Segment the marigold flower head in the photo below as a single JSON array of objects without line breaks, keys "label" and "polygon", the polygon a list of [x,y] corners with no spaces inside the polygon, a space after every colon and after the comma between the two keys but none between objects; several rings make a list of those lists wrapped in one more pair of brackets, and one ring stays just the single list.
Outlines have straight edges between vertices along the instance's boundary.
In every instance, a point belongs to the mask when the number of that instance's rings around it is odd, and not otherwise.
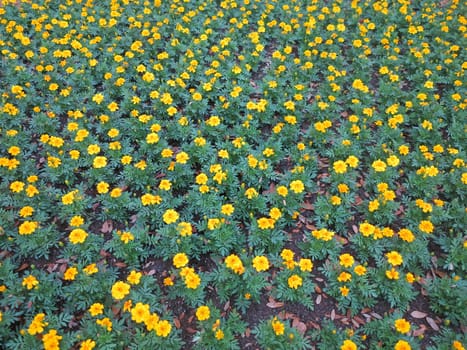
[{"label": "marigold flower head", "polygon": [[139,284],[140,282],[141,276],[142,278],[142,273],[134,270],[133,269],[127,277],[127,280],[130,284],[135,285]]},{"label": "marigold flower head", "polygon": [[75,228],[77,229],[74,229],[70,232],[69,237],[70,242],[74,244],[84,243],[88,235],[86,231],[80,228]]},{"label": "marigold flower head", "polygon": [[291,182],[289,186],[292,192],[297,193],[301,193],[304,191],[305,187],[302,181],[300,180],[295,180]]},{"label": "marigold flower head", "polygon": [[144,323],[150,315],[150,308],[148,304],[143,304],[145,303],[138,302],[131,310],[131,319],[137,323]]},{"label": "marigold flower head", "polygon": [[396,344],[395,343],[394,350],[411,350],[411,346],[410,345],[407,341],[403,340],[399,340]]},{"label": "marigold flower head", "polygon": [[40,313],[35,316],[30,325],[28,328],[28,333],[31,335],[41,334],[44,330],[44,328],[49,324],[46,322],[44,322],[45,315],[44,313]]},{"label": "marigold flower head", "polygon": [[170,323],[166,320],[162,320],[157,323],[155,328],[156,334],[157,336],[162,337],[166,337],[170,334],[172,327]]},{"label": "marigold flower head", "polygon": [[428,220],[422,220],[418,226],[420,230],[421,231],[428,234],[432,233],[434,230],[434,225]]},{"label": "marigold flower head", "polygon": [[310,259],[306,258],[301,258],[298,263],[298,265],[301,271],[306,272],[311,272],[313,268],[313,263]]},{"label": "marigold flower head", "polygon": [[354,260],[353,256],[347,253],[343,253],[345,254],[340,255],[339,260],[339,264],[347,268],[351,267],[354,263],[355,260]]},{"label": "marigold flower head", "polygon": [[303,283],[303,281],[301,277],[295,274],[288,278],[288,286],[293,289],[298,289]]},{"label": "marigold flower head", "polygon": [[341,345],[340,350],[357,350],[357,346],[353,341],[346,339],[348,340],[344,340],[343,344]]},{"label": "marigold flower head", "polygon": [[81,342],[79,350],[93,350],[96,345],[95,341],[91,339],[86,339],[85,341]]},{"label": "marigold flower head", "polygon": [[192,289],[197,289],[201,282],[201,279],[197,273],[193,272],[188,272],[184,277],[184,281],[187,288]]},{"label": "marigold flower head", "polygon": [[102,314],[104,309],[104,305],[100,303],[95,303],[91,305],[88,310],[91,315],[92,316],[96,316]]},{"label": "marigold flower head", "polygon": [[398,266],[402,264],[403,263],[403,259],[402,255],[395,251],[391,251],[386,254],[387,259],[389,263],[393,266]]},{"label": "marigold flower head", "polygon": [[171,209],[169,209],[165,211],[163,215],[163,220],[166,224],[170,224],[174,223],[178,220],[179,216],[179,215],[176,210]]},{"label": "marigold flower head", "polygon": [[130,290],[130,285],[126,283],[121,281],[117,281],[112,287],[111,292],[113,298],[117,300],[121,300],[121,299],[125,298],[125,296],[129,294]]},{"label": "marigold flower head", "polygon": [[333,163],[333,168],[334,172],[338,174],[342,174],[346,173],[347,169],[347,165],[346,162],[342,161],[343,160],[338,160]]},{"label": "marigold flower head", "polygon": [[395,320],[394,325],[397,331],[403,334],[407,333],[410,331],[410,327],[411,327],[409,322],[403,318]]},{"label": "marigold flower head", "polygon": [[275,317],[272,321],[271,324],[272,327],[275,334],[278,335],[283,335],[285,330],[285,328],[284,324]]},{"label": "marigold flower head", "polygon": [[208,306],[202,305],[204,306],[199,306],[196,311],[196,316],[199,321],[201,321],[208,320],[210,317],[210,310]]},{"label": "marigold flower head", "polygon": [[70,281],[74,280],[78,272],[77,268],[73,267],[70,267],[66,269],[64,273],[64,280]]},{"label": "marigold flower head", "polygon": [[270,266],[269,261],[266,256],[257,256],[253,259],[252,263],[254,268],[259,272],[268,270]]},{"label": "marigold flower head", "polygon": [[173,264],[176,268],[180,268],[185,266],[187,265],[189,261],[188,256],[184,253],[177,253],[173,258]]},{"label": "marigold flower head", "polygon": [[244,270],[245,270],[242,262],[238,256],[234,254],[230,254],[232,255],[227,256],[225,260],[225,265],[237,274],[243,274]]}]

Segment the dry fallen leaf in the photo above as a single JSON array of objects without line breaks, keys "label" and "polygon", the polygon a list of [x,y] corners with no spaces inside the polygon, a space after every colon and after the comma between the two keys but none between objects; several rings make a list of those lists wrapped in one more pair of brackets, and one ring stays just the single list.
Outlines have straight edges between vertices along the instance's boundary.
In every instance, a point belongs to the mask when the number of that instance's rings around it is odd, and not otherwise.
[{"label": "dry fallen leaf", "polygon": [[246,337],[249,337],[251,333],[251,332],[250,328],[246,328],[244,334]]},{"label": "dry fallen leaf", "polygon": [[427,329],[425,325],[421,324],[419,329],[417,329],[412,332],[412,336],[417,337],[421,336],[422,335],[423,335],[426,330]]},{"label": "dry fallen leaf", "polygon": [[319,294],[316,299],[316,301],[315,301],[318,306],[321,302],[322,300],[322,298],[321,294]]},{"label": "dry fallen leaf", "polygon": [[295,318],[292,323],[292,327],[296,328],[299,333],[303,335],[306,333],[307,328],[305,324],[306,323],[301,322],[298,318]]},{"label": "dry fallen leaf", "polygon": [[439,327],[435,321],[431,318],[430,317],[426,317],[426,320],[429,325],[430,325],[433,330],[438,331],[439,331]]},{"label": "dry fallen leaf", "polygon": [[103,233],[109,233],[111,232],[113,228],[113,224],[111,220],[106,220],[103,224],[100,230]]},{"label": "dry fallen leaf", "polygon": [[280,308],[284,306],[284,303],[282,302],[278,302],[271,298],[270,298],[268,303],[266,305],[270,308]]},{"label": "dry fallen leaf", "polygon": [[419,311],[414,311],[409,314],[414,318],[419,319],[424,318],[428,315],[426,313]]}]

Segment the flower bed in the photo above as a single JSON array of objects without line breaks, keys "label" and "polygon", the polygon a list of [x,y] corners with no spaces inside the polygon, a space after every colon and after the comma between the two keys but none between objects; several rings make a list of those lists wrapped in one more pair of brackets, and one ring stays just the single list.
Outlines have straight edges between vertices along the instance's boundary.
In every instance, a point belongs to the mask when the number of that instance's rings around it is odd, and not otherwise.
[{"label": "flower bed", "polygon": [[334,1],[325,3],[300,1],[112,1],[4,1],[0,11],[0,191],[0,341],[8,349],[336,349],[464,349],[467,312],[466,251],[467,204],[466,137],[466,6],[459,2],[384,2]]}]

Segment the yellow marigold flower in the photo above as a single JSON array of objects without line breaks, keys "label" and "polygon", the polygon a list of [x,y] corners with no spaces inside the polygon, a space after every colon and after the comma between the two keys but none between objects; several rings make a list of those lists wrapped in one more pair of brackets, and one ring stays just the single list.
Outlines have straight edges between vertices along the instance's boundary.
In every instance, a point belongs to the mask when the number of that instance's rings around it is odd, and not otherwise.
[{"label": "yellow marigold flower", "polygon": [[130,290],[130,285],[126,283],[121,281],[117,281],[112,287],[111,292],[113,298],[117,300],[121,300],[122,299],[127,295],[129,294]]},{"label": "yellow marigold flower", "polygon": [[368,210],[371,212],[373,212],[379,209],[380,204],[379,203],[378,199],[376,199],[374,200],[369,202],[368,206]]},{"label": "yellow marigold flower", "polygon": [[99,145],[93,144],[92,144],[88,146],[87,149],[88,154],[91,155],[98,154],[100,151],[101,150]]},{"label": "yellow marigold flower", "polygon": [[278,320],[277,319],[275,316],[271,323],[271,325],[275,334],[278,335],[283,335],[285,330],[285,327],[283,323]]},{"label": "yellow marigold flower", "polygon": [[400,340],[395,344],[394,349],[395,350],[411,350],[411,346],[410,345],[407,341],[401,340]]},{"label": "yellow marigold flower", "polygon": [[196,316],[199,321],[201,321],[208,320],[210,317],[210,310],[208,306],[206,306],[202,305],[204,306],[199,306],[196,311]]},{"label": "yellow marigold flower", "polygon": [[383,161],[379,159],[375,161],[372,164],[373,169],[377,172],[384,172],[386,169],[386,163]]},{"label": "yellow marigold flower", "polygon": [[306,272],[311,272],[313,268],[313,263],[310,259],[306,258],[301,258],[299,261],[298,265],[299,265],[301,271]]},{"label": "yellow marigold flower", "polygon": [[460,341],[455,340],[454,342],[453,340],[452,347],[456,350],[465,350],[464,346],[462,344]]},{"label": "yellow marigold flower", "polygon": [[295,180],[291,182],[289,186],[292,192],[293,191],[295,193],[301,193],[304,191],[305,187],[302,181],[300,180]]},{"label": "yellow marigold flower", "polygon": [[144,304],[140,302],[138,302],[131,310],[131,319],[137,323],[141,323],[145,322],[150,315],[150,308],[148,304]]},{"label": "yellow marigold flower", "polygon": [[274,207],[270,209],[269,214],[269,215],[272,219],[277,220],[282,216],[282,214],[279,208]]},{"label": "yellow marigold flower", "polygon": [[142,274],[143,273],[132,270],[128,276],[127,275],[127,280],[130,284],[135,285],[139,284],[140,282],[141,276],[142,278]]},{"label": "yellow marigold flower", "polygon": [[232,215],[234,211],[235,210],[233,205],[231,204],[225,204],[221,206],[221,213],[228,216]]},{"label": "yellow marigold flower", "polygon": [[388,261],[392,266],[398,266],[402,264],[403,263],[403,259],[402,255],[395,251],[391,251],[386,254]]},{"label": "yellow marigold flower", "polygon": [[178,220],[179,216],[179,215],[176,211],[172,209],[169,209],[165,211],[163,215],[163,220],[166,224],[170,224],[174,223]]},{"label": "yellow marigold flower", "polygon": [[177,230],[181,236],[188,236],[192,235],[192,225],[188,222],[180,222],[177,226]]},{"label": "yellow marigold flower", "polygon": [[348,185],[342,183],[337,186],[339,193],[347,193],[349,192],[349,188]]},{"label": "yellow marigold flower", "polygon": [[121,161],[122,164],[127,165],[131,163],[132,159],[132,157],[128,155],[124,155],[126,156],[122,156]]},{"label": "yellow marigold flower", "polygon": [[245,269],[244,268],[243,264],[239,257],[236,255],[232,254],[225,258],[225,262],[226,266],[232,270],[237,274],[243,274]]},{"label": "yellow marigold flower", "polygon": [[62,336],[57,335],[57,331],[53,329],[47,333],[43,335],[42,340],[43,345],[45,350],[54,350],[59,349],[59,342],[62,338]]},{"label": "yellow marigold flower", "polygon": [[112,322],[108,317],[104,317],[106,318],[96,320],[96,324],[97,324],[107,329],[108,332],[111,332],[112,330]]},{"label": "yellow marigold flower", "polygon": [[355,261],[353,257],[353,256],[348,253],[343,253],[345,254],[340,255],[339,260],[339,264],[347,268],[351,267],[354,263]]},{"label": "yellow marigold flower", "polygon": [[91,339],[86,339],[85,341],[81,342],[79,350],[93,350],[96,345],[95,341]]},{"label": "yellow marigold flower", "polygon": [[108,104],[107,108],[112,112],[114,112],[118,110],[119,108],[118,104],[115,102],[110,102],[112,103]]},{"label": "yellow marigold flower", "polygon": [[275,224],[275,220],[271,218],[262,217],[257,220],[257,224],[259,228],[265,230],[269,229],[273,229]]},{"label": "yellow marigold flower", "polygon": [[418,228],[423,232],[429,234],[433,232],[434,230],[434,225],[428,220],[422,220],[419,224]]},{"label": "yellow marigold flower", "polygon": [[46,322],[44,322],[45,314],[43,313],[38,313],[31,322],[30,326],[28,328],[28,333],[31,335],[41,334],[44,330],[44,328],[49,324]]},{"label": "yellow marigold flower", "polygon": [[349,293],[350,291],[348,287],[347,286],[343,286],[339,288],[342,296],[346,297]]},{"label": "yellow marigold flower", "polygon": [[64,280],[69,281],[73,281],[78,273],[78,272],[77,268],[73,267],[70,267],[66,269],[64,273]]},{"label": "yellow marigold flower", "polygon": [[120,188],[115,188],[110,192],[110,196],[113,198],[117,198],[120,197],[122,193],[122,189]]},{"label": "yellow marigold flower", "polygon": [[281,256],[284,261],[293,261],[294,257],[294,253],[295,254],[292,250],[288,249],[283,249],[281,253]]},{"label": "yellow marigold flower", "polygon": [[155,330],[158,322],[160,321],[159,315],[155,313],[151,313],[144,321],[146,328],[148,331]]},{"label": "yellow marigold flower", "polygon": [[403,318],[395,320],[394,325],[397,331],[403,334],[408,333],[410,330],[411,326],[409,322]]},{"label": "yellow marigold flower", "polygon": [[10,184],[10,190],[15,193],[19,193],[19,192],[23,191],[25,184],[23,182],[19,181],[14,181],[14,182]]},{"label": "yellow marigold flower", "polygon": [[385,272],[387,278],[393,280],[398,280],[399,278],[399,272],[393,268],[391,270],[387,270],[386,273]]},{"label": "yellow marigold flower", "polygon": [[362,235],[366,237],[370,236],[370,235],[374,234],[376,227],[371,224],[367,223],[369,222],[364,222],[359,225],[359,230]]},{"label": "yellow marigold flower", "polygon": [[102,314],[104,309],[104,305],[100,303],[95,303],[91,305],[88,310],[92,317],[96,316]]},{"label": "yellow marigold flower", "polygon": [[87,274],[87,275],[91,275],[97,273],[99,271],[95,263],[92,263],[83,268],[83,272]]},{"label": "yellow marigold flower", "polygon": [[215,334],[215,338],[218,340],[222,340],[224,337],[224,332],[222,330],[218,329]]},{"label": "yellow marigold flower", "polygon": [[28,217],[33,215],[32,214],[34,213],[34,208],[33,208],[30,206],[26,206],[20,209],[19,215],[24,218],[24,217]]},{"label": "yellow marigold flower", "polygon": [[347,165],[346,162],[342,161],[343,160],[338,160],[333,163],[333,168],[334,172],[338,174],[342,174],[346,173],[347,169]]},{"label": "yellow marigold flower", "polygon": [[28,276],[23,278],[22,282],[22,286],[24,286],[29,290],[30,290],[35,287],[39,284],[39,282],[36,278],[36,277],[32,275],[28,275]]},{"label": "yellow marigold flower", "polygon": [[410,272],[406,274],[406,280],[408,283],[412,283],[416,281],[416,280],[415,276],[411,273]]},{"label": "yellow marigold flower", "polygon": [[245,195],[248,199],[252,199],[253,197],[257,197],[258,195],[257,191],[253,188],[249,188],[245,191]]},{"label": "yellow marigold flower", "polygon": [[398,165],[399,165],[400,162],[398,157],[395,155],[391,155],[391,156],[387,158],[387,161],[386,159],[388,165],[394,167]]},{"label": "yellow marigold flower", "polygon": [[346,339],[348,340],[344,340],[343,344],[341,345],[340,350],[357,350],[357,346],[353,341]]},{"label": "yellow marigold flower", "polygon": [[182,151],[176,155],[176,162],[181,164],[185,164],[190,158],[188,154],[187,153]]},{"label": "yellow marigold flower", "polygon": [[288,278],[288,286],[293,289],[296,289],[301,286],[303,282],[301,277],[295,274]]},{"label": "yellow marigold flower", "polygon": [[21,235],[28,235],[34,233],[37,228],[39,227],[39,223],[36,221],[24,221],[18,228],[18,233]]},{"label": "yellow marigold flower", "polygon": [[341,198],[337,196],[332,196],[330,199],[331,204],[337,206],[341,204],[342,202]]},{"label": "yellow marigold flower", "polygon": [[80,216],[76,216],[76,215],[72,217],[69,223],[70,226],[74,227],[78,227],[84,224],[84,219]]},{"label": "yellow marigold flower", "polygon": [[266,256],[255,256],[257,257],[253,258],[252,264],[255,269],[259,272],[268,270],[270,266],[269,261]]},{"label": "yellow marigold flower", "polygon": [[83,243],[86,239],[88,235],[87,232],[80,228],[76,228],[71,231],[69,237],[70,242],[74,244]]},{"label": "yellow marigold flower", "polygon": [[173,264],[176,268],[180,268],[185,266],[187,265],[189,261],[188,256],[184,253],[177,253],[173,258]]},{"label": "yellow marigold flower", "polygon": [[163,320],[158,322],[155,328],[156,334],[158,336],[162,337],[166,337],[170,334],[171,330],[171,325],[167,320]]},{"label": "yellow marigold flower", "polygon": [[185,285],[190,289],[195,289],[200,285],[201,281],[201,280],[198,274],[194,272],[189,272],[191,273],[186,274],[184,278]]},{"label": "yellow marigold flower", "polygon": [[354,271],[357,275],[362,276],[366,273],[367,269],[362,265],[357,265],[354,269]]},{"label": "yellow marigold flower", "polygon": [[98,156],[94,158],[93,163],[93,167],[97,169],[105,167],[107,164],[107,158],[103,156]]},{"label": "yellow marigold flower", "polygon": [[160,139],[158,134],[154,132],[150,132],[146,137],[146,143],[150,144],[154,144],[159,142],[159,138]]},{"label": "yellow marigold flower", "polygon": [[342,272],[341,272],[337,278],[337,281],[340,282],[346,282],[351,281],[352,277],[353,276],[349,273],[344,271]]},{"label": "yellow marigold flower", "polygon": [[134,237],[132,233],[127,231],[125,231],[120,234],[120,240],[126,244],[130,243],[129,242],[134,240]]},{"label": "yellow marigold flower", "polygon": [[348,166],[352,168],[356,168],[357,167],[359,162],[358,158],[352,155],[345,160],[345,162]]},{"label": "yellow marigold flower", "polygon": [[162,199],[160,196],[147,193],[148,194],[144,194],[141,198],[141,201],[143,205],[144,206],[160,204],[162,200]]},{"label": "yellow marigold flower", "polygon": [[79,159],[80,155],[80,152],[77,150],[70,150],[69,153],[70,157],[75,160],[78,159]]}]

